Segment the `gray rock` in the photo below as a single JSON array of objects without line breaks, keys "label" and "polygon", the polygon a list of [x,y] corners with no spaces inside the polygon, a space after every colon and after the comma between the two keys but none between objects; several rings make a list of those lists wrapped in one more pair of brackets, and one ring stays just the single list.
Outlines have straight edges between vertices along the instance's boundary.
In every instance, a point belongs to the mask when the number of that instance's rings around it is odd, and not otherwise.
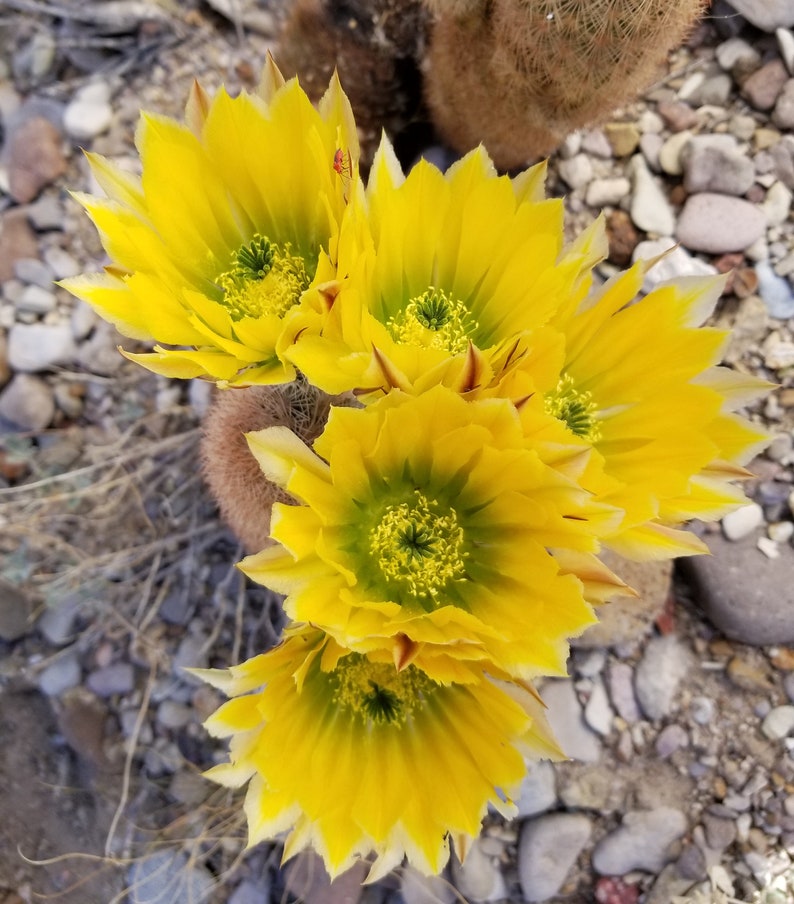
[{"label": "gray rock", "polygon": [[676,229],[677,238],[689,249],[715,254],[742,251],[752,244],[764,234],[766,226],[764,214],[757,206],[743,199],[715,193],[700,193],[689,197],[684,205]]},{"label": "gray rock", "polygon": [[791,702],[794,703],[794,672],[790,672],[785,675],[783,681],[783,685],[786,695]]},{"label": "gray rock", "polygon": [[665,727],[660,733],[655,742],[655,749],[657,754],[660,758],[665,759],[670,756],[677,750],[687,747],[689,743],[689,737],[686,731],[681,725],[676,724],[672,724]]},{"label": "gray rock", "polygon": [[255,883],[250,880],[244,880],[236,888],[229,899],[227,904],[263,904],[270,900],[270,886],[266,883]]},{"label": "gray rock", "polygon": [[215,882],[211,874],[205,867],[192,864],[185,853],[176,850],[162,850],[140,858],[134,862],[128,873],[128,891],[131,904],[197,904],[208,899],[215,887]]},{"label": "gray rock", "polygon": [[506,889],[498,861],[495,857],[489,856],[483,849],[480,838],[473,843],[462,865],[456,858],[452,858],[451,869],[452,877],[456,888],[463,897],[474,904],[481,902],[500,900],[505,896]]},{"label": "gray rock", "polygon": [[76,597],[68,596],[58,601],[57,606],[47,607],[38,622],[38,628],[50,644],[57,646],[62,646],[74,639],[75,626],[79,610],[79,605]]},{"label": "gray rock", "polygon": [[54,276],[58,280],[78,275],[82,270],[81,266],[74,257],[62,248],[58,246],[49,246],[43,253],[44,260]]},{"label": "gray rock", "polygon": [[27,372],[38,372],[57,365],[68,364],[75,358],[76,350],[69,323],[46,324],[42,323],[26,324],[18,323],[12,326],[8,335],[8,361],[13,370]]},{"label": "gray rock", "polygon": [[714,815],[710,813],[705,813],[702,819],[706,842],[709,848],[718,851],[722,851],[730,845],[736,838],[737,832],[735,823],[733,819]]},{"label": "gray rock", "polygon": [[762,722],[761,729],[764,735],[771,740],[781,740],[794,732],[794,706],[788,705],[773,707]]},{"label": "gray rock", "polygon": [[548,708],[547,715],[552,731],[565,755],[573,759],[586,762],[597,762],[601,754],[600,742],[598,736],[588,728],[584,721],[580,705],[572,681],[568,680],[552,680],[544,683],[541,694]]},{"label": "gray rock", "polygon": [[791,575],[794,571],[794,548],[780,546],[780,557],[773,561],[767,559],[756,549],[755,534],[733,543],[716,534],[708,537],[712,556],[698,556],[681,560],[681,569],[695,584],[695,601],[719,630],[731,638],[750,645],[787,644],[794,643],[794,599],[791,594]]},{"label": "gray rock", "polygon": [[33,621],[32,617],[34,606],[31,597],[21,588],[0,577],[0,639],[9,642],[13,642],[31,632],[33,628]]},{"label": "gray rock", "polygon": [[14,262],[14,272],[16,277],[24,283],[48,289],[52,286],[53,278],[53,274],[49,267],[41,261],[35,258],[22,258]]},{"label": "gray rock", "polygon": [[794,315],[794,292],[786,279],[777,275],[767,261],[760,261],[755,266],[755,271],[758,277],[758,291],[770,316],[784,321]]},{"label": "gray rock", "polygon": [[726,71],[731,72],[738,66],[748,71],[759,66],[761,59],[761,55],[754,47],[744,40],[738,37],[732,37],[716,47],[715,53],[718,64]]},{"label": "gray rock", "polygon": [[730,0],[730,5],[735,9],[748,21],[759,28],[768,32],[773,32],[778,28],[790,28],[794,23],[794,4],[789,0]]},{"label": "gray rock", "polygon": [[71,313],[71,328],[74,339],[78,342],[81,342],[87,338],[98,322],[98,315],[83,301],[75,299],[75,303]]},{"label": "gray rock", "polygon": [[55,404],[52,389],[46,382],[29,374],[17,373],[0,394],[0,419],[24,431],[41,431],[50,425],[55,413]]},{"label": "gray rock", "polygon": [[630,213],[633,221],[637,227],[651,233],[663,236],[672,235],[675,227],[675,216],[666,195],[652,175],[640,153],[631,158],[630,167],[633,176],[634,190],[631,202]]},{"label": "gray rock", "polygon": [[699,695],[692,698],[690,705],[690,709],[693,720],[699,725],[707,725],[711,723],[716,712],[716,705],[710,697]]},{"label": "gray rock", "polygon": [[657,874],[672,858],[670,849],[674,842],[681,838],[687,830],[687,818],[681,811],[670,807],[661,807],[653,810],[629,812],[624,818],[622,825],[600,841],[594,849],[592,863],[595,870],[602,875],[623,875],[635,869]]},{"label": "gray rock", "polygon": [[400,883],[400,891],[404,904],[454,904],[458,897],[449,882],[440,876],[425,876],[410,867],[402,871]]},{"label": "gray rock", "polygon": [[614,662],[609,665],[608,682],[610,697],[613,705],[622,719],[630,724],[640,720],[641,714],[635,693],[633,679],[634,675],[632,667],[628,663]]},{"label": "gray rock", "polygon": [[597,128],[588,131],[583,135],[581,149],[591,155],[603,159],[611,159],[613,155],[611,144],[602,129]]},{"label": "gray rock", "polygon": [[56,298],[54,293],[37,285],[29,285],[24,288],[16,302],[16,306],[17,310],[41,315],[46,314],[54,310],[56,306]]},{"label": "gray rock", "polygon": [[65,224],[65,214],[63,205],[57,197],[49,194],[45,194],[27,208],[28,220],[37,231],[62,230]]},{"label": "gray rock", "polygon": [[689,650],[672,634],[651,639],[635,672],[635,690],[640,707],[649,720],[658,720],[669,714],[673,709],[675,697],[680,683],[692,664],[692,656]]},{"label": "gray rock", "polygon": [[590,820],[585,815],[560,813],[542,816],[524,823],[521,830],[518,853],[518,873],[524,900],[530,902],[542,902],[557,895],[562,887],[568,874],[591,835],[592,827]]},{"label": "gray rock", "polygon": [[710,136],[694,136],[682,150],[680,155],[684,176],[684,186],[689,194],[704,192],[714,192],[737,196],[744,195],[755,181],[755,170],[753,162],[740,151],[733,136],[719,135],[712,138],[727,139],[727,145],[716,144]]},{"label": "gray rock", "polygon": [[556,775],[553,765],[547,761],[529,762],[525,777],[522,783],[519,796],[516,802],[519,818],[524,818],[545,812],[553,807],[557,802],[556,783]]},{"label": "gray rock", "polygon": [[193,716],[193,711],[189,706],[172,700],[165,700],[158,706],[157,713],[157,722],[168,729],[177,729],[182,727],[189,723]]},{"label": "gray rock", "polygon": [[77,654],[71,653],[58,657],[38,675],[38,685],[41,692],[47,696],[57,696],[69,689],[78,685],[81,679],[81,668]]},{"label": "gray rock", "polygon": [[647,132],[642,135],[639,144],[639,148],[648,164],[651,169],[658,172],[661,168],[660,154],[664,143],[663,137],[659,134],[651,132]]},{"label": "gray rock", "polygon": [[134,689],[134,669],[130,663],[118,662],[96,670],[89,675],[86,682],[89,689],[101,697],[109,697],[118,694],[128,694]]}]

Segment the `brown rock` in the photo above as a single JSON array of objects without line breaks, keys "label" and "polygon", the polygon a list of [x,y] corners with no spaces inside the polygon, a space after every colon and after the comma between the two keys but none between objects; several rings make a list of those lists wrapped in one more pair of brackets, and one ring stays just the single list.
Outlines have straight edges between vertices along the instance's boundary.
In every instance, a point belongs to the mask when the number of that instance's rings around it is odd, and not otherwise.
[{"label": "brown rock", "polygon": [[588,648],[617,645],[645,637],[653,631],[655,622],[664,612],[670,590],[673,565],[671,561],[632,562],[606,550],[600,557],[608,567],[615,571],[624,581],[638,593],[638,598],[618,597],[598,608],[599,623],[588,628],[581,637],[571,640],[571,646],[578,648]]},{"label": "brown rock", "polygon": [[12,133],[9,139],[8,154],[8,173],[10,194],[18,203],[27,203],[35,199],[42,189],[53,182],[66,171],[67,163],[63,152],[60,132],[50,121],[42,117],[34,117],[21,123]]},{"label": "brown rock", "polygon": [[773,108],[785,84],[789,80],[789,75],[784,63],[779,59],[775,59],[758,69],[746,79],[740,92],[756,110],[767,111]]},{"label": "brown rock", "polygon": [[773,665],[778,669],[782,671],[794,671],[794,650],[790,647],[780,647],[774,652],[770,658]]},{"label": "brown rock", "polygon": [[657,110],[660,115],[668,126],[673,132],[680,132],[693,127],[697,125],[698,121],[697,114],[693,109],[683,102],[671,101],[663,101],[658,104]]},{"label": "brown rock", "polygon": [[0,214],[0,282],[4,282],[14,277],[14,266],[17,260],[25,258],[36,258],[38,254],[38,246],[35,234],[28,222],[25,212],[19,209],[9,209]]},{"label": "brown rock", "polygon": [[612,122],[614,123],[607,123],[604,127],[604,131],[609,142],[616,157],[621,157],[628,156],[636,150],[639,144],[640,138],[640,133],[636,126],[632,123]]},{"label": "brown rock", "polygon": [[625,266],[631,262],[633,252],[639,242],[639,234],[634,226],[630,216],[626,211],[618,209],[608,215],[606,227],[609,244],[609,260],[620,266]]}]

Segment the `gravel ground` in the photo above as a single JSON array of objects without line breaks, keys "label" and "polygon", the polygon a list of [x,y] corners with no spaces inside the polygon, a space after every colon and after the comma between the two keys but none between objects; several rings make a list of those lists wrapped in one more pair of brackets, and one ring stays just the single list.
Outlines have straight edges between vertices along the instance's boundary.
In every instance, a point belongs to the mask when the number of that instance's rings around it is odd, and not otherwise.
[{"label": "gravel ground", "polygon": [[95,232],[65,190],[94,190],[80,146],[135,164],[132,136],[140,107],[178,116],[192,78],[235,90],[253,83],[283,15],[282,4],[251,6],[237,22],[221,4],[182,3],[177,12],[143,2],[42,5],[12,0],[0,18],[0,696],[0,904],[30,902],[47,893],[68,904],[228,902],[238,904],[304,900],[311,904],[511,901],[637,904],[794,901],[794,289],[794,229],[790,216],[794,177],[794,34],[774,29],[786,3],[722,4],[670,60],[668,77],[600,128],[571,136],[550,163],[549,191],[566,198],[571,236],[606,209],[613,250],[600,275],[678,245],[649,275],[649,282],[676,275],[733,272],[714,321],[735,331],[725,359],[735,369],[769,378],[781,387],[752,414],[776,435],[770,449],[753,464],[752,503],[717,526],[699,526],[715,554],[680,568],[646,564],[627,576],[643,599],[606,608],[603,622],[575,644],[568,680],[548,681],[542,691],[570,763],[531,767],[514,822],[490,819],[466,864],[429,883],[407,870],[362,891],[357,871],[329,885],[311,856],[280,870],[278,844],[243,852],[244,827],[235,796],[210,787],[198,773],[225,755],[200,727],[220,698],[182,672],[182,666],[229,665],[273,645],[283,622],[277,599],[233,568],[243,550],[221,522],[198,474],[198,436],[212,390],[202,383],[174,383],[147,374],[118,356],[119,336],[51,281],[103,264]]}]

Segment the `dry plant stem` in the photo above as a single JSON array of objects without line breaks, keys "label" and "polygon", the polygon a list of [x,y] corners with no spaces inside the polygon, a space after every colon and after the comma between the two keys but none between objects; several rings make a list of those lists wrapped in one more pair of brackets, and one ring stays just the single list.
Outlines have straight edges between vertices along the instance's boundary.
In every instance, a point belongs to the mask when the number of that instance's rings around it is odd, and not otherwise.
[{"label": "dry plant stem", "polygon": [[453,0],[426,0],[439,12],[433,29],[425,82],[425,96],[441,136],[461,153],[483,142],[499,168],[512,169],[551,152],[571,131],[603,121],[614,110],[635,97],[656,78],[669,51],[680,44],[704,8],[703,0],[496,0],[479,8]]}]

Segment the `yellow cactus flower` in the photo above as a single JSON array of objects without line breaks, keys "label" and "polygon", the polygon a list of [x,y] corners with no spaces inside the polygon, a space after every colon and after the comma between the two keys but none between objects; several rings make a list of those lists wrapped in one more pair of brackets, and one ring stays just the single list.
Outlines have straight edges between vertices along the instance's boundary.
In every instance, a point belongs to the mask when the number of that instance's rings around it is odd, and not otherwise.
[{"label": "yellow cactus flower", "polygon": [[274,63],[269,59],[258,91],[233,97],[222,89],[212,99],[196,84],[187,105],[186,124],[152,114],[143,114],[136,138],[142,162],[142,179],[134,178],[95,153],[87,156],[93,172],[108,198],[76,195],[95,223],[112,263],[102,274],[86,274],[61,283],[129,337],[159,342],[152,353],[127,356],[166,376],[208,378],[227,384],[271,383],[292,380],[296,370],[283,359],[283,346],[292,342],[291,323],[298,309],[320,311],[325,303],[317,287],[337,273],[331,262],[351,179],[356,175],[358,148],[352,112],[335,76],[316,110],[295,79],[286,84]]},{"label": "yellow cactus flower", "polygon": [[704,544],[691,533],[675,529],[688,519],[714,520],[747,501],[734,481],[750,475],[742,466],[768,442],[768,435],[732,410],[769,391],[770,383],[718,366],[730,334],[704,325],[722,291],[722,278],[683,278],[661,286],[641,298],[639,294],[647,263],[638,263],[582,300],[582,293],[574,294],[551,318],[550,325],[565,337],[564,357],[558,373],[525,364],[532,372],[547,412],[559,419],[567,431],[593,447],[603,468],[600,486],[583,481],[602,500],[625,512],[623,519],[605,543],[629,558],[662,558],[708,551]]},{"label": "yellow cactus flower", "polygon": [[547,200],[544,195],[545,164],[539,164],[515,179],[497,175],[484,148],[474,150],[444,173],[422,160],[404,177],[389,142],[384,137],[370,172],[366,194],[353,198],[339,246],[339,276],[336,297],[324,323],[321,337],[307,331],[286,354],[311,382],[332,393],[355,389],[362,395],[395,387],[415,394],[439,382],[466,393],[494,380],[494,359],[504,355],[519,334],[542,327],[572,291],[580,273],[580,261],[563,254],[563,205],[560,199]]},{"label": "yellow cactus flower", "polygon": [[345,870],[357,859],[375,855],[368,881],[374,881],[404,860],[428,874],[439,873],[447,859],[451,840],[461,856],[476,835],[489,804],[510,815],[527,759],[562,757],[544,719],[543,706],[531,688],[493,679],[483,667],[472,664],[463,683],[438,684],[413,665],[398,671],[386,655],[351,653],[317,630],[293,628],[279,647],[228,670],[194,670],[197,674],[232,697],[205,724],[213,735],[230,738],[230,761],[210,769],[206,776],[228,787],[248,785],[245,801],[250,846],[287,831],[284,860],[310,845],[321,855],[332,877]]},{"label": "yellow cactus flower", "polygon": [[[586,587],[598,548],[597,536],[609,530],[617,514],[612,509],[595,505],[573,480],[544,463],[526,441],[515,407],[506,398],[467,402],[451,389],[438,385],[414,398],[395,390],[368,408],[332,408],[327,426],[311,450],[286,428],[272,427],[248,435],[250,447],[267,477],[285,489],[300,505],[275,504],[270,529],[277,544],[243,560],[240,566],[252,579],[286,595],[285,610],[290,618],[317,626],[357,653],[388,646],[399,664],[410,660],[441,681],[456,673],[456,659],[489,658],[511,675],[526,679],[542,674],[566,674],[567,640],[595,621]],[[568,550],[564,571],[548,548]],[[597,581],[625,587],[604,568]],[[587,575],[577,576],[577,560]]]}]

